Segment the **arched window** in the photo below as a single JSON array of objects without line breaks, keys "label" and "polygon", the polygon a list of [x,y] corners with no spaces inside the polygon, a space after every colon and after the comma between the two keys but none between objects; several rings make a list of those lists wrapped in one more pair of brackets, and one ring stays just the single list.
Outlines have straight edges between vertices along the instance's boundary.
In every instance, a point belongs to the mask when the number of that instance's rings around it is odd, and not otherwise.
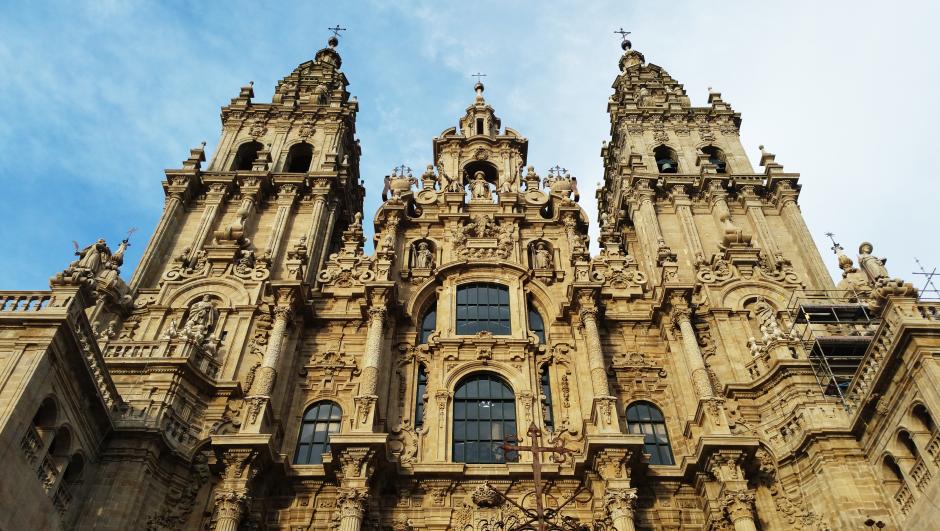
[{"label": "arched window", "polygon": [[904,479],[901,471],[894,458],[890,455],[886,455],[883,459],[883,479],[887,481],[895,481],[903,483]]},{"label": "arched window", "polygon": [[544,344],[546,341],[545,329],[544,322],[541,316],[529,300],[528,307],[528,312],[529,328],[538,338],[540,344]]},{"label": "arched window", "polygon": [[919,453],[917,448],[914,442],[911,437],[909,432],[905,431],[901,431],[897,436],[898,441],[903,447],[908,455],[908,457],[915,458],[915,459],[919,457]]},{"label": "arched window", "polygon": [[253,141],[242,144],[238,149],[231,170],[234,171],[250,171],[256,158],[258,153],[262,148],[262,144],[256,141]]},{"label": "arched window", "polygon": [[71,484],[77,483],[81,480],[84,468],[85,461],[81,454],[75,452],[72,456],[65,470],[63,478],[66,483]]},{"label": "arched window", "polygon": [[921,427],[929,433],[933,433],[935,425],[932,417],[926,407],[922,404],[918,404],[913,408],[912,413],[913,417],[921,424]]},{"label": "arched window", "polygon": [[516,436],[516,416],[514,394],[506,382],[497,376],[487,373],[472,374],[457,386],[454,398],[453,429],[453,458],[454,462],[473,463],[502,463],[507,460],[501,447],[510,436]]},{"label": "arched window", "polygon": [[473,335],[483,331],[487,331],[495,335],[509,335],[511,331],[509,299],[509,292],[508,287],[497,284],[478,283],[458,286],[457,290],[456,313],[456,322],[457,334],[464,335]]},{"label": "arched window", "polygon": [[676,155],[674,151],[665,145],[661,145],[654,149],[654,155],[659,173],[678,173],[678,164]]},{"label": "arched window", "polygon": [[295,464],[322,464],[322,454],[330,451],[329,442],[330,434],[339,432],[341,424],[342,412],[340,406],[332,402],[326,401],[314,404],[305,412],[301,426],[297,449],[295,456]]},{"label": "arched window", "polygon": [[419,363],[418,368],[415,396],[415,401],[414,426],[418,428],[423,426],[425,405],[424,396],[426,394],[428,381],[427,373],[424,365]]},{"label": "arched window", "polygon": [[720,174],[725,174],[727,169],[726,162],[726,156],[722,150],[714,146],[706,146],[701,149],[708,157],[710,163],[716,167],[716,172]]},{"label": "arched window", "polygon": [[644,452],[651,454],[650,464],[659,465],[672,465],[674,462],[664,418],[662,412],[653,404],[646,402],[636,402],[627,408],[626,414],[628,433],[635,434],[644,434]]},{"label": "arched window", "polygon": [[422,318],[421,325],[419,343],[422,344],[426,344],[430,336],[436,329],[436,301],[432,302]]},{"label": "arched window", "polygon": [[313,147],[309,143],[301,142],[292,146],[288,153],[285,166],[287,172],[296,173],[308,173],[312,161],[313,151]]},{"label": "arched window", "polygon": [[540,383],[542,398],[542,405],[544,421],[547,431],[554,431],[554,427],[552,403],[552,395],[550,382],[549,367],[547,363],[542,368],[540,376]]}]

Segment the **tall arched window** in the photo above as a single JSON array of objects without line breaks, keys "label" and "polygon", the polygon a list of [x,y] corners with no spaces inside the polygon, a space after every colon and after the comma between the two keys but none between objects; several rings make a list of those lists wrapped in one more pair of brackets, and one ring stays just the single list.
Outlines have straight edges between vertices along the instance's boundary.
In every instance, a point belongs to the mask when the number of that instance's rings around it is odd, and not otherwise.
[{"label": "tall arched window", "polygon": [[885,455],[883,459],[883,479],[886,481],[894,481],[903,483],[904,479],[901,471],[894,458],[890,455]]},{"label": "tall arched window", "polygon": [[923,429],[929,433],[933,433],[934,429],[934,422],[927,408],[922,404],[917,404],[912,411],[913,418],[917,419]]},{"label": "tall arched window", "polygon": [[539,344],[544,344],[546,341],[545,329],[544,322],[541,316],[529,300],[528,305],[528,312],[529,328],[539,339]]},{"label": "tall arched window", "polygon": [[454,397],[453,432],[453,458],[454,462],[473,463],[503,463],[506,459],[501,447],[508,437],[516,435],[516,416],[514,395],[508,384],[497,376],[487,373],[479,373],[469,376],[458,384]]},{"label": "tall arched window", "polygon": [[674,462],[664,418],[662,412],[654,405],[648,402],[636,402],[627,408],[626,414],[628,433],[635,434],[644,434],[644,452],[651,454],[650,464],[661,465],[672,465]]},{"label": "tall arched window", "polygon": [[542,368],[540,375],[540,383],[542,398],[542,405],[544,421],[546,427],[548,431],[554,431],[554,422],[552,404],[552,395],[550,382],[549,367],[546,363]]},{"label": "tall arched window", "polygon": [[678,164],[675,152],[670,148],[664,145],[661,145],[654,149],[654,155],[659,173],[678,173]]},{"label": "tall arched window", "polygon": [[285,166],[287,172],[296,173],[308,173],[312,161],[313,151],[313,147],[309,143],[303,142],[292,145],[288,153]]},{"label": "tall arched window", "polygon": [[476,283],[462,285],[457,287],[456,314],[456,322],[457,334],[464,335],[473,335],[483,331],[487,331],[495,335],[509,335],[511,331],[509,299],[509,288],[500,284]]},{"label": "tall arched window", "polygon": [[342,418],[342,411],[339,405],[329,401],[314,403],[305,413],[302,422],[294,464],[322,464],[322,454],[330,451],[329,442],[330,434],[339,432]]},{"label": "tall arched window", "polygon": [[909,432],[905,430],[899,432],[897,438],[898,442],[902,445],[908,455],[907,456],[915,459],[919,457],[919,452]]},{"label": "tall arched window", "polygon": [[726,161],[726,156],[722,150],[714,146],[706,146],[700,149],[708,156],[709,163],[715,165],[717,173],[722,174],[726,173],[727,168]]},{"label": "tall arched window", "polygon": [[419,363],[418,368],[415,396],[415,409],[413,425],[418,428],[423,426],[425,404],[424,395],[426,394],[428,381],[427,373],[424,365]]},{"label": "tall arched window", "polygon": [[436,301],[431,303],[422,318],[421,325],[419,343],[425,345],[428,341],[429,337],[436,329]]},{"label": "tall arched window", "polygon": [[231,169],[234,171],[250,171],[256,158],[258,153],[262,148],[262,144],[256,141],[252,141],[243,144],[239,147],[237,152]]}]

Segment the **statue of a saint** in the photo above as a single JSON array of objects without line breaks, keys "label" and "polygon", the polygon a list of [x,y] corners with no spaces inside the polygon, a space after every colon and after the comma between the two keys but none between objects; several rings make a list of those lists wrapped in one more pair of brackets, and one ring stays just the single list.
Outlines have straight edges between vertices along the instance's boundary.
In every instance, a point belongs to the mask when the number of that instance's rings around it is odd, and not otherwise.
[{"label": "statue of a saint", "polygon": [[189,315],[182,331],[183,335],[198,340],[203,340],[211,332],[219,317],[219,313],[211,299],[210,295],[204,295],[201,300],[193,304],[190,308]]},{"label": "statue of a saint", "polygon": [[886,258],[879,258],[872,255],[873,247],[871,243],[867,242],[863,242],[860,246],[858,260],[859,265],[873,285],[880,279],[885,278],[890,278],[887,269],[885,268]]},{"label": "statue of a saint", "polygon": [[474,175],[474,177],[470,184],[471,195],[472,199],[491,199],[492,196],[489,185],[484,178],[484,173],[481,171],[477,171]]},{"label": "statue of a saint", "polygon": [[552,259],[550,251],[549,251],[545,242],[538,242],[534,251],[533,258],[533,264],[535,269],[550,269],[552,266]]},{"label": "statue of a saint", "polygon": [[420,242],[417,247],[415,258],[415,268],[424,269],[430,269],[434,267],[434,263],[433,254],[427,242]]},{"label": "statue of a saint", "polygon": [[90,271],[95,277],[99,273],[104,264],[110,260],[111,256],[111,252],[104,239],[98,239],[95,243],[75,253],[80,258],[73,264],[78,268]]}]

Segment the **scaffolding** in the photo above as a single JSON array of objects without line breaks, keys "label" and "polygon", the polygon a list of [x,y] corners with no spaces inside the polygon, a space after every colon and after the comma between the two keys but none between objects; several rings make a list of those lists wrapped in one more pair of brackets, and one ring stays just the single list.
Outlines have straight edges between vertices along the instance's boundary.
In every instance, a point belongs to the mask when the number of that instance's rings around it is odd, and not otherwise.
[{"label": "scaffolding", "polygon": [[817,382],[825,395],[836,398],[846,405],[845,393],[860,365],[879,323],[879,319],[872,314],[857,292],[850,290],[826,290],[804,291],[795,291],[788,304],[791,325],[790,336],[801,341],[809,357]]}]

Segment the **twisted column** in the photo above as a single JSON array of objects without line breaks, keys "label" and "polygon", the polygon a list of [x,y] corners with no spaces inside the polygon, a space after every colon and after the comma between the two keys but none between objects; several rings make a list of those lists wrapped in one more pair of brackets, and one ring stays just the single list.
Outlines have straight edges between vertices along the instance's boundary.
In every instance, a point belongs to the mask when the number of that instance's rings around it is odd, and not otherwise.
[{"label": "twisted column", "polygon": [[387,311],[384,306],[374,306],[368,309],[369,317],[369,324],[367,332],[366,345],[363,361],[362,376],[359,395],[375,395],[377,390],[378,375],[385,322]]},{"label": "twisted column", "polygon": [[291,306],[279,306],[274,309],[274,320],[268,341],[268,345],[262,360],[261,366],[257,370],[249,395],[270,396],[276,376],[276,368],[281,351],[281,347],[292,312]]},{"label": "twisted column", "polygon": [[687,308],[674,308],[672,315],[673,323],[679,330],[687,362],[691,372],[692,381],[699,399],[713,398],[715,394],[710,380],[707,373],[702,353],[699,347],[694,328],[691,321],[691,310]]}]

